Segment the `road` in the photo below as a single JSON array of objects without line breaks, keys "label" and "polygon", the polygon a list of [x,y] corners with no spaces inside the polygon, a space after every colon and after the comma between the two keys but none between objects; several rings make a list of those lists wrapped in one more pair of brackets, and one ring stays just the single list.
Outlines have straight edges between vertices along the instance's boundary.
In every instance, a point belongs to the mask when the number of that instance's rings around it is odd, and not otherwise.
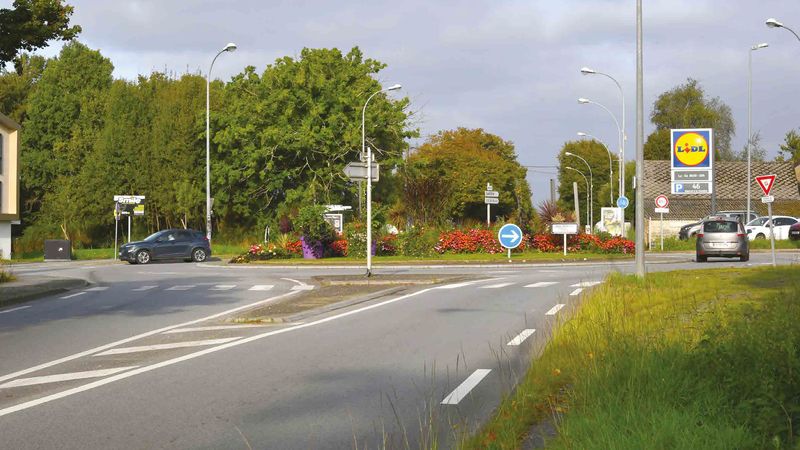
[{"label": "road", "polygon": [[[93,286],[0,310],[0,440],[5,448],[325,448],[428,447],[435,441],[444,448],[451,446],[460,432],[472,430],[489,417],[503,395],[513,387],[554,325],[584,294],[613,271],[631,272],[633,263],[616,263],[474,267],[406,267],[376,268],[377,273],[454,273],[471,275],[473,279],[434,286],[420,286],[401,293],[310,316],[298,322],[271,324],[235,324],[224,320],[249,307],[301,296],[313,286],[311,276],[323,274],[358,274],[359,268],[312,268],[232,267],[209,264],[164,263],[141,266],[101,263],[38,264],[15,267],[17,273],[88,278]],[[743,265],[723,260],[698,266],[686,254],[654,257],[648,271]],[[779,263],[800,263],[799,253],[779,253]],[[769,253],[753,254],[749,265],[768,264]]]}]

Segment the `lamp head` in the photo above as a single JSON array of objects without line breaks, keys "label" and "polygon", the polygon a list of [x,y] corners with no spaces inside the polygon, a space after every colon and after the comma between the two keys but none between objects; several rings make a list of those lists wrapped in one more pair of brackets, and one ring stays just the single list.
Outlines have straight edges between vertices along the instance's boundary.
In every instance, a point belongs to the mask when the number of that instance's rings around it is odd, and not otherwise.
[{"label": "lamp head", "polygon": [[770,28],[778,28],[783,27],[783,24],[776,19],[774,18],[770,18],[766,20],[765,24]]},{"label": "lamp head", "polygon": [[768,47],[768,43],[761,43],[759,44],[753,45],[751,48],[751,50],[756,50]]},{"label": "lamp head", "polygon": [[570,152],[565,152],[565,155],[569,156],[573,156],[574,154]]},{"label": "lamp head", "polygon": [[566,169],[577,171],[577,170],[569,166],[565,166]]},{"label": "lamp head", "polygon": [[584,67],[580,69],[580,72],[585,75],[588,74],[595,74],[596,72],[596,71],[588,67]]},{"label": "lamp head", "polygon": [[579,98],[578,101],[579,103],[584,104],[590,103],[590,100],[585,98]]},{"label": "lamp head", "polygon": [[400,84],[395,84],[386,89],[386,91],[389,91],[398,90],[402,88],[402,85]]},{"label": "lamp head", "polygon": [[589,135],[588,134],[583,132],[577,132],[577,135],[581,137],[585,137]]},{"label": "lamp head", "polygon": [[236,50],[237,49],[237,45],[234,43],[228,43],[223,50],[228,52],[232,52]]}]

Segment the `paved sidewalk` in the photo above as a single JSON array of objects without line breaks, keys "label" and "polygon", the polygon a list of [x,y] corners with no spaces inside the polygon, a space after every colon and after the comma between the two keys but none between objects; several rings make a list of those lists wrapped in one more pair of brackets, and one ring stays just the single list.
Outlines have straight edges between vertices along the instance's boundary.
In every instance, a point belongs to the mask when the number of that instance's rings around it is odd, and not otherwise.
[{"label": "paved sidewalk", "polygon": [[86,280],[71,278],[63,278],[43,276],[31,276],[15,274],[18,280],[0,284],[0,308],[10,305],[23,302],[50,295],[59,293],[86,286],[89,284]]}]

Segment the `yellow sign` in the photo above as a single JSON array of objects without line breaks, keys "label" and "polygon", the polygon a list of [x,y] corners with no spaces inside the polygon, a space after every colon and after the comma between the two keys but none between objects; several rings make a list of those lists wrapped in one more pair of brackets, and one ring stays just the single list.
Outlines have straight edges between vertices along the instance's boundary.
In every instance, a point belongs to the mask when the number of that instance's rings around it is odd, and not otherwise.
[{"label": "yellow sign", "polygon": [[694,129],[692,130],[671,130],[672,138],[672,168],[711,168],[712,151],[711,140],[711,129]]}]

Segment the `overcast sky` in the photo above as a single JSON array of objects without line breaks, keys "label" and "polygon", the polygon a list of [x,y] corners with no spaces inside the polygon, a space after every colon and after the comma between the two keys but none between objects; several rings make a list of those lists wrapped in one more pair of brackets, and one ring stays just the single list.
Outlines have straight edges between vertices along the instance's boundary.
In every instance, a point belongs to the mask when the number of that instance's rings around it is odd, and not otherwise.
[{"label": "overcast sky", "polygon": [[[217,50],[234,41],[240,50],[220,57],[212,75],[226,80],[250,64],[261,70],[281,55],[298,55],[302,48],[336,47],[344,51],[358,45],[366,55],[389,65],[379,76],[385,86],[399,81],[412,101],[423,137],[444,129],[476,126],[515,142],[520,162],[525,165],[553,165],[560,146],[580,130],[598,136],[616,150],[617,130],[610,115],[595,105],[578,105],[576,98],[585,97],[609,107],[621,120],[621,100],[612,80],[599,76],[582,76],[578,70],[585,65],[613,75],[621,83],[626,95],[627,159],[635,154],[635,0],[423,1],[291,1],[245,0],[233,2],[198,0],[69,0],[75,8],[72,22],[84,28],[80,40],[112,59],[117,77],[130,78],[153,71],[204,72]],[[787,30],[766,28],[764,20],[773,16],[800,33],[800,0],[648,0],[644,2],[644,78],[645,134],[653,130],[647,119],[656,96],[692,77],[699,80],[710,96],[718,96],[731,107],[736,124],[735,149],[743,148],[747,133],[747,58],[750,45],[767,41],[771,47],[753,53],[753,128],[760,131],[769,158],[774,157],[786,131],[800,126],[800,42]],[[549,196],[547,173],[529,174],[536,204]],[[49,56],[58,52],[60,43],[40,52]],[[4,8],[12,2],[1,0]]]}]

